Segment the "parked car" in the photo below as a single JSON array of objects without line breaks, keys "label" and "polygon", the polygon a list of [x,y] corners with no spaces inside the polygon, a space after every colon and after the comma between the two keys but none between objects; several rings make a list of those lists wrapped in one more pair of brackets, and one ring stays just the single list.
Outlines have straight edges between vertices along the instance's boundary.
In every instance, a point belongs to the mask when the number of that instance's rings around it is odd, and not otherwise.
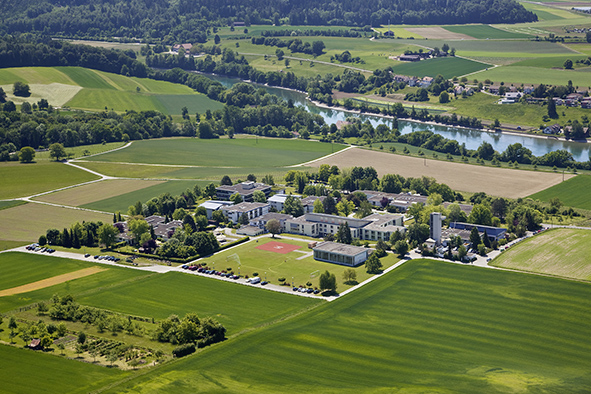
[{"label": "parked car", "polygon": [[268,284],[268,282],[266,281],[262,281],[261,284],[263,286]]}]

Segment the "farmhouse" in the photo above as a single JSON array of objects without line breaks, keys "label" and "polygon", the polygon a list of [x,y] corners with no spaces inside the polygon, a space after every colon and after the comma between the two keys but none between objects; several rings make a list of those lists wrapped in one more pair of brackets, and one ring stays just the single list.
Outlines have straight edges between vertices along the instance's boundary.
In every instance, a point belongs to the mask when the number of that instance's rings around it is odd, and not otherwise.
[{"label": "farmhouse", "polygon": [[185,50],[185,51],[189,51],[192,47],[192,44],[188,43],[184,43],[186,44],[177,44],[173,46],[172,50],[175,52],[179,52],[179,51],[181,48]]},{"label": "farmhouse", "polygon": [[208,220],[211,220],[213,212],[218,210],[225,206],[233,205],[233,203],[229,201],[221,201],[211,200],[203,203],[198,206],[206,209],[207,215]]},{"label": "farmhouse", "polygon": [[247,181],[234,185],[221,185],[216,188],[216,198],[220,200],[229,200],[233,194],[238,193],[241,197],[243,201],[248,202],[253,202],[253,195],[255,191],[262,191],[267,198],[271,192],[271,186],[261,183],[256,183],[251,181]]},{"label": "farmhouse", "polygon": [[356,266],[365,262],[372,251],[371,249],[350,245],[332,242],[322,242],[313,247],[314,259],[331,263],[350,266]]},{"label": "farmhouse", "polygon": [[434,79],[434,78],[428,76],[424,76],[420,83],[420,86],[424,88],[428,88],[432,83]]},{"label": "farmhouse", "polygon": [[224,213],[233,223],[237,223],[242,215],[245,213],[249,220],[267,214],[269,211],[270,205],[267,203],[260,203],[244,202],[234,205],[221,207]]},{"label": "farmhouse", "polygon": [[401,55],[400,57],[399,55],[399,60],[402,61],[415,62],[420,61],[420,56],[418,55]]}]

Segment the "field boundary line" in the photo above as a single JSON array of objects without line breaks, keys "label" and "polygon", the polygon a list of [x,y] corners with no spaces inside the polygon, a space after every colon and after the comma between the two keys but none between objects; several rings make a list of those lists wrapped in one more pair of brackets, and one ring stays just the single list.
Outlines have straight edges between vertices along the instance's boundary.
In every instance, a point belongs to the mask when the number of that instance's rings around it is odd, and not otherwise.
[{"label": "field boundary line", "polygon": [[[343,65],[344,64],[337,64],[324,61],[310,59],[308,58],[301,58],[293,56],[284,56],[284,58],[301,61],[307,61],[311,62],[316,63],[339,67],[350,69],[362,72],[372,73],[373,71],[355,67]],[[244,52],[239,52],[240,55],[255,56],[260,56],[264,58],[265,54],[250,53]],[[275,56],[273,55],[266,55],[269,56]]]},{"label": "field boundary line", "polygon": [[[227,166],[199,166],[193,165],[171,164],[167,164],[145,163],[118,162],[89,161],[82,159],[75,159],[71,161],[82,163],[104,163],[108,164],[131,165],[141,165],[145,166],[166,167],[193,168],[226,168],[230,169],[237,168],[241,168],[243,167]],[[90,172],[91,170],[86,169]]]},{"label": "field boundary line", "polygon": [[[83,156],[81,157],[86,158],[104,154],[112,152],[126,148],[132,145],[133,141],[131,141],[126,144],[126,145],[103,152],[96,153],[88,156]],[[75,158],[72,160],[77,160],[81,158]]]},{"label": "field boundary line", "polygon": [[355,147],[357,147],[353,145],[350,145],[345,148],[336,152],[330,154],[310,161],[298,164],[285,167],[283,168],[289,168],[307,166],[305,165],[311,164],[317,161],[329,158],[333,156],[344,152]]}]

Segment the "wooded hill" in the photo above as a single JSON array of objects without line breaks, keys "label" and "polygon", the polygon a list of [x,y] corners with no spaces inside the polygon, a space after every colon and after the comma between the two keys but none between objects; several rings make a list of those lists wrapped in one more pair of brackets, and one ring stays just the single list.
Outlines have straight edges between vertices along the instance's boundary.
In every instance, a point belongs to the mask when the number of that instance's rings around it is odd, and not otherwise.
[{"label": "wooded hill", "polygon": [[0,29],[7,33],[24,32],[41,32],[51,35],[86,38],[113,37],[137,38],[168,43],[187,42],[206,42],[207,28],[241,22],[248,26],[252,24],[331,25],[360,26],[375,26],[387,24],[451,24],[474,23],[511,23],[537,21],[537,16],[513,0],[369,0],[361,2],[354,0],[243,0],[238,3],[234,0],[101,0],[27,0],[16,2],[9,0],[0,0],[0,7],[3,11]]}]

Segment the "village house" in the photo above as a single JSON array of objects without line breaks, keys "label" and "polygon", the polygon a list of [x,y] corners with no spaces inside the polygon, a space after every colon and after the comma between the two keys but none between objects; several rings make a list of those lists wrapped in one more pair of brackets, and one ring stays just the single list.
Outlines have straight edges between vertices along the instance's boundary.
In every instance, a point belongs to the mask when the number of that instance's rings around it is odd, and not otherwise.
[{"label": "village house", "polygon": [[184,49],[185,52],[189,52],[191,49],[193,45],[189,43],[184,43],[186,44],[177,44],[172,47],[172,50],[175,52],[179,52],[180,48]]},{"label": "village house", "polygon": [[428,88],[432,83],[433,82],[433,78],[428,76],[424,76],[426,77],[423,77],[420,83],[420,86],[424,88]]},{"label": "village house", "polygon": [[543,130],[543,133],[546,134],[559,134],[561,131],[561,126],[558,124],[553,124],[553,125],[545,127]]}]

